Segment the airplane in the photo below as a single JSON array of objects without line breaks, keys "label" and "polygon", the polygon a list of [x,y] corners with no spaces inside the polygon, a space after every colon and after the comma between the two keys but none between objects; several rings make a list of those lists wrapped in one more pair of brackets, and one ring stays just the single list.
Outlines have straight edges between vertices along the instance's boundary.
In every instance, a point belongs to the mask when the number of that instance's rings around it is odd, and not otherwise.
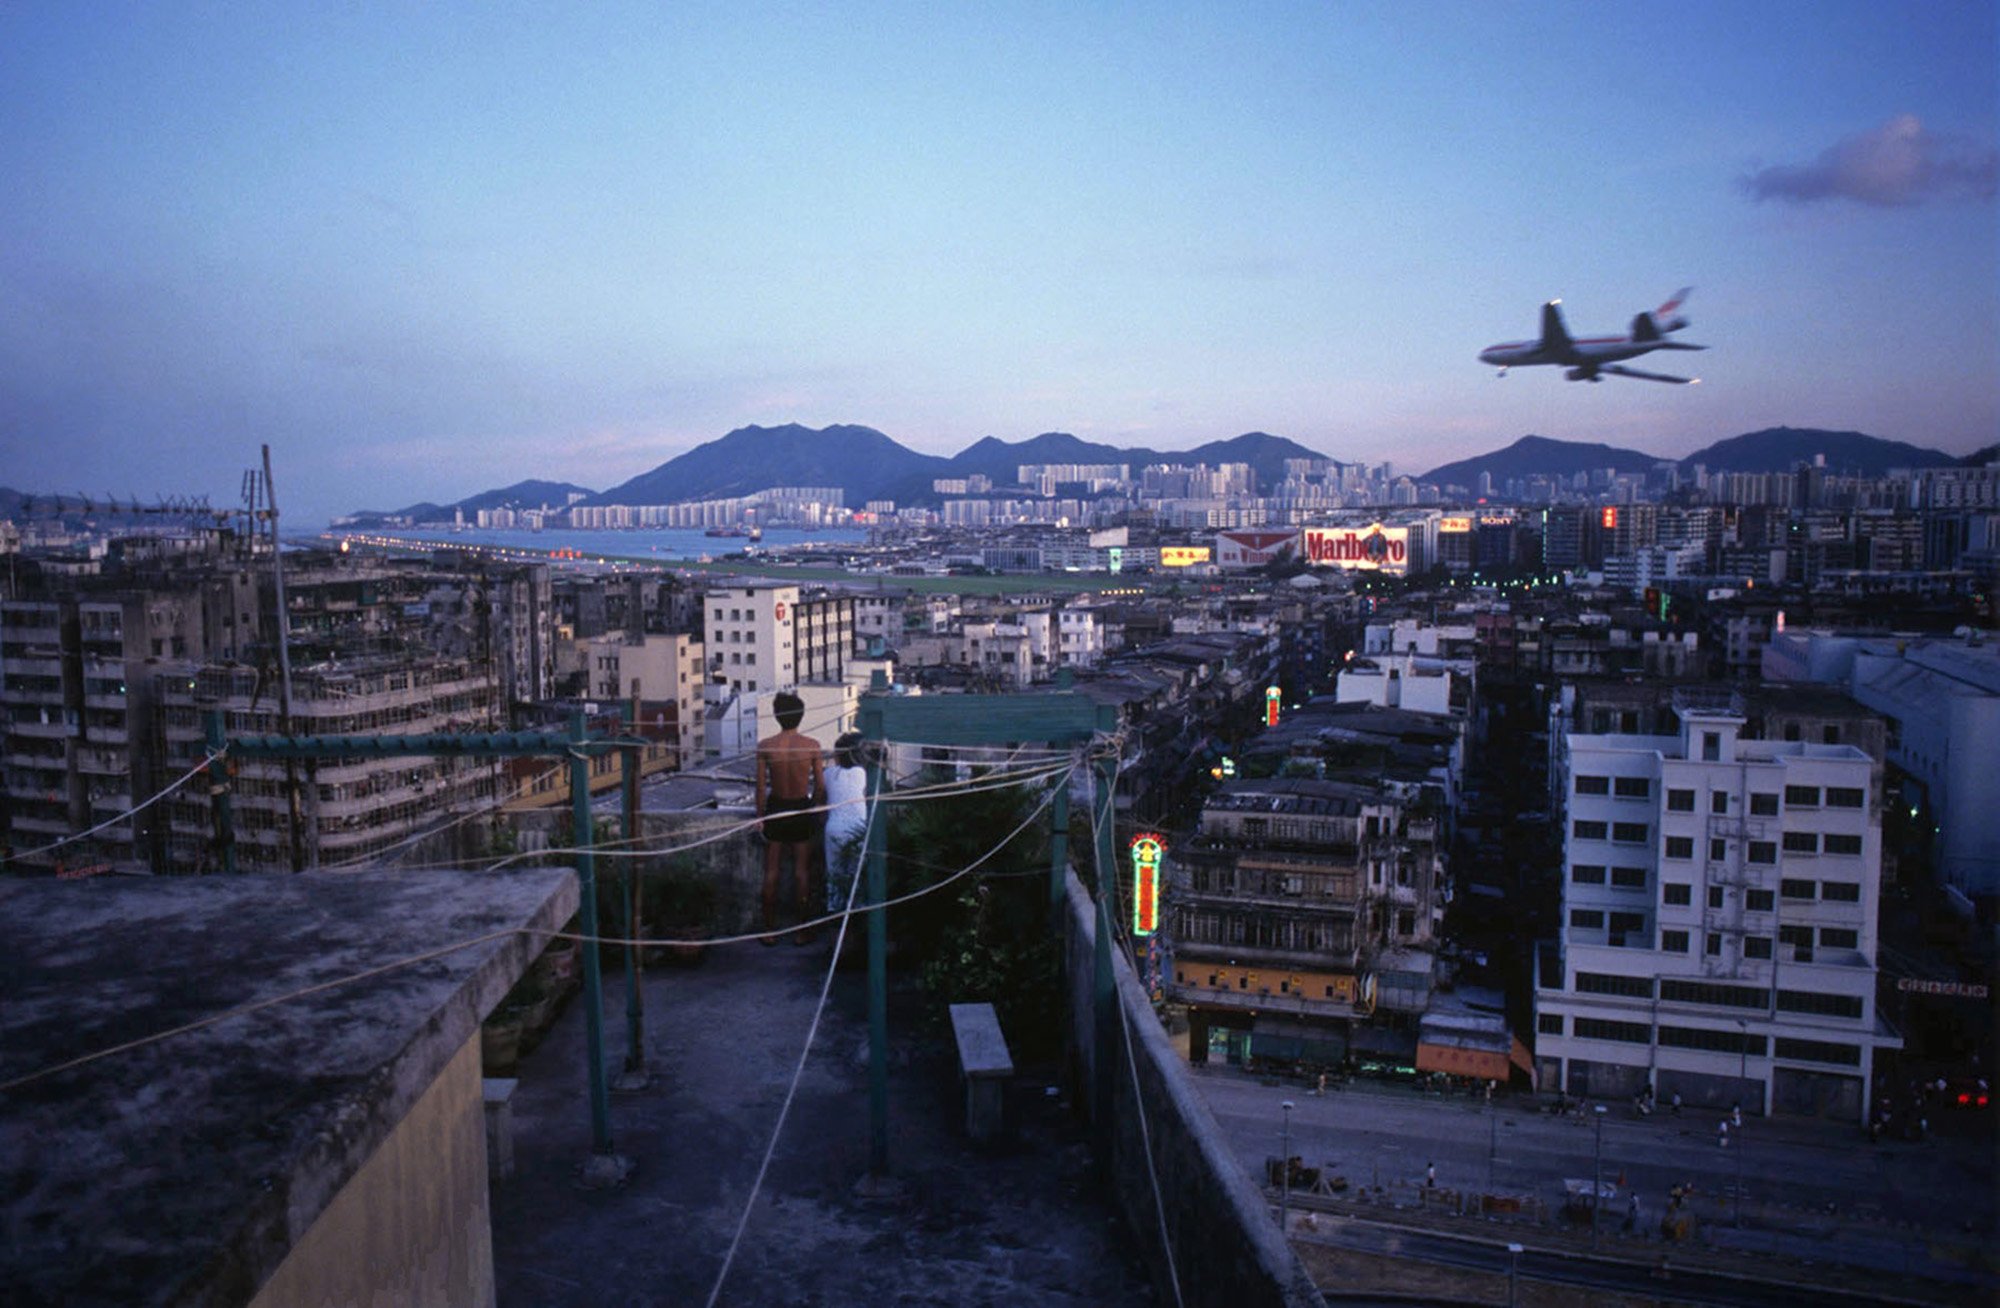
[{"label": "airplane", "polygon": [[1499,367],[1502,378],[1510,367],[1548,364],[1566,367],[1566,380],[1597,382],[1610,375],[1678,384],[1694,384],[1700,380],[1624,367],[1617,362],[1658,350],[1703,350],[1704,346],[1668,340],[1665,335],[1685,327],[1689,321],[1677,312],[1692,288],[1683,288],[1656,310],[1635,315],[1628,336],[1572,338],[1565,327],[1557,299],[1543,305],[1541,335],[1538,340],[1507,342],[1486,348],[1478,356],[1481,362]]}]

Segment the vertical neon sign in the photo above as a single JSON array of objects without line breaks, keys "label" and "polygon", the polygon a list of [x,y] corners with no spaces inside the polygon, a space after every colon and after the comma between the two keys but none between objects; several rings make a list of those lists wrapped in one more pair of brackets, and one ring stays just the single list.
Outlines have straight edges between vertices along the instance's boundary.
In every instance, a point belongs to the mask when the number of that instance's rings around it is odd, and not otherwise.
[{"label": "vertical neon sign", "polygon": [[1267,727],[1273,727],[1278,724],[1280,712],[1280,705],[1282,697],[1280,687],[1272,686],[1265,691],[1265,714]]},{"label": "vertical neon sign", "polygon": [[1132,840],[1130,846],[1133,874],[1133,910],[1132,929],[1135,936],[1151,936],[1157,929],[1160,867],[1164,849],[1162,838],[1152,834],[1140,834]]}]

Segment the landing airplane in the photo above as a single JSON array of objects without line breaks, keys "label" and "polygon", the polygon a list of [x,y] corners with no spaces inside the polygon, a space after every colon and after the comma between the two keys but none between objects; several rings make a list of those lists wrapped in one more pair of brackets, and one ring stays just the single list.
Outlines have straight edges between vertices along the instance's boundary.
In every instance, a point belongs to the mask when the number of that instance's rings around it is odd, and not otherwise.
[{"label": "landing airplane", "polygon": [[1629,335],[1575,339],[1567,332],[1556,299],[1543,305],[1540,340],[1506,342],[1489,347],[1478,355],[1481,362],[1499,367],[1502,378],[1510,367],[1549,364],[1565,367],[1567,380],[1599,382],[1604,374],[1678,384],[1693,384],[1700,379],[1654,373],[1618,366],[1618,362],[1657,350],[1701,350],[1707,347],[1668,340],[1665,335],[1685,327],[1688,321],[1677,312],[1692,288],[1683,288],[1656,310],[1635,315]]}]

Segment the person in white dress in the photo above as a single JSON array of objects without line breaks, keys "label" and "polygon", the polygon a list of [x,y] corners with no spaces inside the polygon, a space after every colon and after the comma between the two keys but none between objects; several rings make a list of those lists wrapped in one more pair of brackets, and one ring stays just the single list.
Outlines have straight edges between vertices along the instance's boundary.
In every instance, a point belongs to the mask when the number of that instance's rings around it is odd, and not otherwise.
[{"label": "person in white dress", "polygon": [[843,911],[848,905],[852,885],[861,865],[867,820],[867,772],[862,763],[862,738],[858,732],[847,732],[836,740],[832,764],[824,770],[827,810],[824,834],[827,903],[830,911]]}]

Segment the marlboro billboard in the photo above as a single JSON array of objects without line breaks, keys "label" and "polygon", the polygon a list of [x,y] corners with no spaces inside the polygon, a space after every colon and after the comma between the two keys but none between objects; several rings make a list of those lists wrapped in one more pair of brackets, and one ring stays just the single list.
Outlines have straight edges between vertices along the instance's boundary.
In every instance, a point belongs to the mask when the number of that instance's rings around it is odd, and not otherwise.
[{"label": "marlboro billboard", "polygon": [[1303,534],[1305,557],[1311,564],[1359,570],[1378,570],[1396,573],[1406,573],[1409,559],[1407,528],[1386,526],[1377,523],[1363,528],[1306,528]]}]

